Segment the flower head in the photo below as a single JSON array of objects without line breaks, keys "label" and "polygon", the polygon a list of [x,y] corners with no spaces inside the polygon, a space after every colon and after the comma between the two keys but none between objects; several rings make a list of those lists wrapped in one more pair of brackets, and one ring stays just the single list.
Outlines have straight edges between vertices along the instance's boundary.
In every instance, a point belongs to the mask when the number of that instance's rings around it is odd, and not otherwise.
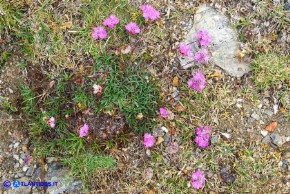
[{"label": "flower head", "polygon": [[30,159],[29,155],[26,156],[24,161],[26,162],[24,163],[28,163]]},{"label": "flower head", "polygon": [[143,13],[143,17],[146,19],[149,19],[153,21],[159,18],[160,14],[153,6],[147,4],[143,4],[140,8],[141,9]]},{"label": "flower head", "polygon": [[143,145],[144,143],[145,148],[152,147],[153,146],[155,141],[154,136],[151,135],[147,133],[145,133],[144,136]]},{"label": "flower head", "polygon": [[161,107],[160,109],[160,113],[161,117],[166,118],[167,118],[168,114],[168,112],[166,108]]},{"label": "flower head", "polygon": [[204,49],[202,49],[199,51],[195,53],[194,59],[199,62],[207,62],[209,59],[208,51],[207,50],[203,48]]},{"label": "flower head", "polygon": [[56,124],[55,123],[55,117],[52,116],[52,118],[51,116],[47,122],[48,124],[51,128],[55,128]]},{"label": "flower head", "polygon": [[79,137],[84,137],[88,134],[89,128],[88,124],[85,123],[79,130]]},{"label": "flower head", "polygon": [[93,86],[93,93],[96,94],[101,93],[103,88],[102,87],[102,86],[95,84]]},{"label": "flower head", "polygon": [[196,36],[200,45],[203,46],[207,46],[209,45],[211,41],[211,37],[209,35],[206,31],[205,29],[201,29],[197,32]]},{"label": "flower head", "polygon": [[185,56],[191,56],[192,54],[190,48],[191,47],[185,44],[180,44],[179,46],[179,50],[182,55]]},{"label": "flower head", "polygon": [[128,32],[132,34],[136,34],[140,33],[140,29],[138,25],[136,23],[132,22],[128,23],[125,27],[125,28]]},{"label": "flower head", "polygon": [[92,35],[93,39],[97,40],[98,39],[105,39],[107,37],[107,33],[105,28],[101,26],[100,26],[93,28],[93,32]]},{"label": "flower head", "polygon": [[208,126],[201,126],[196,128],[196,136],[195,141],[199,147],[205,148],[209,145],[209,141],[211,136],[210,134],[211,128]]},{"label": "flower head", "polygon": [[201,136],[206,134],[210,134],[211,128],[210,126],[199,126],[201,127],[197,127],[196,130],[196,134]]},{"label": "flower head", "polygon": [[205,75],[198,71],[194,74],[193,78],[188,81],[188,85],[199,92],[203,90],[205,88],[206,80]]},{"label": "flower head", "polygon": [[196,172],[192,174],[191,181],[192,187],[196,188],[197,189],[203,188],[202,187],[205,181],[205,176],[203,171],[199,170],[196,171]]},{"label": "flower head", "polygon": [[114,29],[115,25],[119,23],[119,21],[118,17],[112,14],[113,15],[111,15],[106,19],[103,21],[103,25],[107,26],[112,29],[113,27]]}]

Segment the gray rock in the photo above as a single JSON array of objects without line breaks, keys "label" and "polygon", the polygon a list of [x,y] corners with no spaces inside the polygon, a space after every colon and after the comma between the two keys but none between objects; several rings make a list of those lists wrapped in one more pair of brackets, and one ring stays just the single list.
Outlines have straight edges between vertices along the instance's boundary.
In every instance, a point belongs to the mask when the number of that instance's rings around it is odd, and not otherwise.
[{"label": "gray rock", "polygon": [[23,171],[24,172],[25,172],[30,168],[26,165],[25,166],[24,165],[22,169]]},{"label": "gray rock", "polygon": [[57,186],[49,187],[47,189],[47,193],[51,194],[66,193],[82,193],[83,189],[82,188],[82,182],[79,180],[74,180],[74,179],[70,174],[68,170],[63,168],[59,168],[57,167],[62,166],[57,163],[58,162],[54,162],[50,164],[48,172],[45,177],[45,180],[51,182],[57,182]]},{"label": "gray rock", "polygon": [[24,160],[25,160],[26,156],[26,154],[25,153],[21,153],[20,158]]},{"label": "gray rock", "polygon": [[270,143],[271,141],[271,139],[269,135],[265,136],[261,141],[263,143]]},{"label": "gray rock", "polygon": [[18,147],[20,143],[18,142],[16,142],[13,147],[16,148]]},{"label": "gray rock", "polygon": [[26,176],[31,177],[33,174],[33,168],[31,168],[29,167],[26,172]]},{"label": "gray rock", "polygon": [[219,135],[212,135],[211,139],[211,143],[214,144],[216,144],[218,141],[220,137]]},{"label": "gray rock", "polygon": [[19,159],[19,155],[14,154],[13,157],[14,159],[18,161]]},{"label": "gray rock", "polygon": [[17,174],[19,178],[23,177],[25,175],[21,172],[18,172]]},{"label": "gray rock", "polygon": [[[237,32],[232,28],[228,18],[223,14],[211,7],[204,4],[198,8],[194,17],[194,22],[193,27],[189,33],[186,38],[185,43],[189,43],[196,40],[196,33],[199,29],[204,28],[209,34],[211,36],[212,42],[208,47],[208,49],[212,54],[210,61],[214,64],[222,68],[229,74],[236,77],[240,77],[247,73],[251,70],[249,64],[242,62],[237,59],[236,55],[239,49]],[[180,62],[182,67],[186,69],[193,66],[197,65],[198,63],[193,61],[193,57],[180,57]],[[192,52],[194,53],[199,50],[197,43],[193,43],[195,44],[190,44]]]},{"label": "gray rock", "polygon": [[274,116],[273,115],[273,111],[269,109],[267,109],[264,111],[265,113],[266,114],[270,117]]},{"label": "gray rock", "polygon": [[23,159],[20,158],[19,161],[20,165],[23,165],[24,162]]},{"label": "gray rock", "polygon": [[255,119],[256,120],[260,120],[260,116],[258,114],[254,112],[255,113],[252,113],[251,117]]},{"label": "gray rock", "polygon": [[21,165],[18,163],[17,162],[14,166],[15,169],[19,167]]},{"label": "gray rock", "polygon": [[270,135],[271,143],[270,141],[271,145],[272,145],[276,147],[276,146],[280,147],[281,146],[286,142],[285,137],[275,133],[273,133]]}]

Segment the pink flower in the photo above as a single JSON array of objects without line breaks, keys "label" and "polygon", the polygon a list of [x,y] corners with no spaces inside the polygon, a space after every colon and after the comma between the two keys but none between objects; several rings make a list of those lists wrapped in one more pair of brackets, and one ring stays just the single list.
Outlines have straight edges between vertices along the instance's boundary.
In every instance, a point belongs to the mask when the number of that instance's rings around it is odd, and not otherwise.
[{"label": "pink flower", "polygon": [[206,134],[210,134],[211,128],[210,126],[199,126],[201,127],[197,127],[196,130],[196,134],[202,136]]},{"label": "pink flower", "polygon": [[88,124],[85,123],[79,130],[79,137],[83,137],[87,135],[88,133],[89,128]]},{"label": "pink flower", "polygon": [[113,15],[111,15],[106,19],[104,20],[103,25],[107,26],[112,29],[113,28],[114,28],[117,23],[118,25],[119,20],[118,17],[112,14]]},{"label": "pink flower", "polygon": [[185,56],[191,56],[192,54],[189,46],[185,44],[180,44],[179,46],[179,50],[182,55]]},{"label": "pink flower", "polygon": [[208,51],[207,50],[203,48],[204,49],[202,49],[199,51],[195,53],[194,59],[199,62],[207,62],[209,59]]},{"label": "pink flower", "polygon": [[153,21],[159,18],[160,14],[157,10],[155,10],[153,6],[147,4],[143,4],[140,8],[141,9],[143,13],[143,17],[146,19],[149,19]]},{"label": "pink flower", "polygon": [[24,161],[26,162],[24,163],[28,163],[30,159],[30,157],[28,156],[26,156]]},{"label": "pink flower", "polygon": [[51,118],[47,121],[48,125],[52,128],[55,128],[56,124],[55,123],[55,117],[51,116],[53,117],[49,117]]},{"label": "pink flower", "polygon": [[202,187],[205,181],[205,176],[203,171],[199,170],[196,171],[196,172],[192,174],[191,181],[192,187],[196,188],[197,189],[203,188]]},{"label": "pink flower", "polygon": [[209,144],[210,134],[207,134],[203,136],[196,136],[195,141],[198,146],[204,148],[208,147]]},{"label": "pink flower", "polygon": [[125,26],[125,27],[128,32],[132,34],[136,34],[140,33],[140,29],[138,25],[136,23],[132,22],[131,22],[129,23]]},{"label": "pink flower", "polygon": [[154,145],[155,139],[154,141],[154,136],[151,135],[147,133],[145,133],[144,136],[143,145],[144,143],[145,148],[151,147]]},{"label": "pink flower", "polygon": [[194,74],[193,78],[188,81],[188,85],[199,92],[203,90],[205,88],[206,80],[205,75],[198,71]]},{"label": "pink flower", "polygon": [[207,46],[209,45],[211,41],[211,37],[209,35],[206,31],[205,29],[201,29],[197,32],[196,36],[200,45],[203,46]]},{"label": "pink flower", "polygon": [[196,136],[195,141],[199,147],[205,148],[209,145],[209,141],[211,136],[210,134],[211,128],[208,126],[201,126],[196,128]]},{"label": "pink flower", "polygon": [[93,91],[94,89],[93,93],[96,94],[101,93],[103,88],[102,87],[102,86],[95,84],[93,86]]},{"label": "pink flower", "polygon": [[167,118],[168,114],[168,112],[166,108],[161,107],[160,109],[160,113],[161,117],[166,118]]},{"label": "pink flower", "polygon": [[97,40],[98,39],[105,39],[107,37],[107,33],[105,28],[101,26],[100,26],[93,28],[93,32],[92,35],[93,39]]}]

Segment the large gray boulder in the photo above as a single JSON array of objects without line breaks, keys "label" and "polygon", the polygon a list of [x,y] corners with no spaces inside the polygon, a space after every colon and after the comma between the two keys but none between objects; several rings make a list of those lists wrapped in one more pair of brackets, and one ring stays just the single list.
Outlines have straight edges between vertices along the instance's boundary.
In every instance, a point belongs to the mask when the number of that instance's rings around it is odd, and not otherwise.
[{"label": "large gray boulder", "polygon": [[[196,40],[196,33],[199,29],[204,28],[209,34],[211,36],[212,42],[208,47],[208,49],[211,54],[210,62],[218,66],[227,72],[230,76],[240,77],[247,73],[251,70],[248,64],[239,60],[236,56],[239,50],[238,37],[236,30],[232,28],[230,23],[228,17],[213,8],[205,4],[199,7],[194,17],[194,22],[193,27],[189,33],[186,38],[185,43],[189,43]],[[198,63],[193,61],[193,57],[180,57],[181,66],[186,69],[195,65],[198,65]],[[197,42],[191,45],[191,48],[194,53],[199,50]]]}]

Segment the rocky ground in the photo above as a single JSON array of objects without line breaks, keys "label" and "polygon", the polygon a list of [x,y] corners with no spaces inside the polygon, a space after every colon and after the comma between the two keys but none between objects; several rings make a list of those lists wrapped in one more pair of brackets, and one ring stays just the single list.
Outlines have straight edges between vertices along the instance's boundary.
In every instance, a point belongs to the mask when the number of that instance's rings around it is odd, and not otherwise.
[{"label": "rocky ground", "polygon": [[[243,50],[248,53],[254,53],[253,49],[267,45],[240,43],[238,39],[239,34],[232,26],[233,21],[248,11],[228,11],[235,6],[245,9],[251,7],[252,1],[245,1],[244,7],[240,3],[226,4],[228,9],[223,9],[222,2],[207,4],[209,13],[204,12],[204,7],[197,8],[195,4],[190,2],[168,1],[160,3],[156,1],[150,2],[162,10],[163,15],[160,34],[167,33],[169,39],[157,39],[162,47],[152,47],[152,53],[159,53],[153,62],[160,68],[154,71],[149,68],[155,76],[162,80],[164,99],[175,115],[174,121],[163,121],[151,131],[158,140],[154,149],[144,149],[140,135],[130,135],[130,141],[107,151],[117,159],[117,167],[113,170],[97,172],[91,178],[89,188],[93,193],[196,193],[191,188],[187,178],[194,167],[203,168],[207,174],[207,193],[233,193],[235,188],[239,188],[241,192],[259,193],[262,189],[265,193],[290,193],[290,122],[283,105],[278,100],[277,93],[273,92],[259,93],[251,79],[250,54],[246,55],[242,60],[237,59],[236,54]],[[34,157],[34,152],[21,110],[8,111],[0,108],[0,180],[2,184],[5,180],[36,181],[56,181],[60,184],[56,187],[40,188],[36,187],[23,187],[16,189],[7,190],[0,186],[0,193],[84,193],[81,180],[72,178],[67,168],[60,163],[58,158],[50,156],[43,158]],[[198,67],[188,61],[178,57],[178,53],[173,53],[179,42],[189,41],[198,28],[207,27],[213,35],[212,58],[209,64]],[[0,73],[0,102],[7,98],[13,107],[20,108],[21,100],[19,90],[20,78],[27,79],[27,72],[22,69],[20,56],[12,56],[5,64]],[[197,67],[208,76],[208,88],[205,92],[208,100],[212,102],[211,106],[200,115],[196,114],[186,114],[196,108],[204,109],[202,102],[197,100],[185,87],[187,78]],[[213,130],[210,148],[206,151],[192,147],[192,140],[186,137],[192,135],[192,129],[201,123],[205,123],[212,126]],[[269,43],[280,46],[285,52],[289,47],[289,29],[277,35],[277,41]],[[151,47],[157,43],[146,37],[151,35],[145,35],[145,45]],[[179,84],[172,84],[172,80],[175,75],[179,78]],[[210,24],[208,17],[216,17],[216,21]],[[98,122],[101,128],[106,128],[106,122]],[[274,6],[278,6],[282,1],[274,1]],[[253,30],[249,33],[252,38],[256,37]],[[289,10],[289,1],[287,1],[284,8]],[[170,46],[168,42],[177,42]],[[260,35],[265,32],[256,32]],[[259,27],[265,25],[258,23]],[[114,121],[108,125],[114,125]]]}]

